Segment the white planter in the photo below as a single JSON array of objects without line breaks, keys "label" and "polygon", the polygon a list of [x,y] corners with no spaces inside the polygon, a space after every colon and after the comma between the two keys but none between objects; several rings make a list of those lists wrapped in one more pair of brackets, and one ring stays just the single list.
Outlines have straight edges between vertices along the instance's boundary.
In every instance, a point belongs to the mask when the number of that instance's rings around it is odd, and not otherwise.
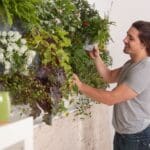
[{"label": "white planter", "polygon": [[84,50],[89,52],[93,50],[93,49],[98,47],[98,43],[94,43],[92,44],[85,44],[83,47]]},{"label": "white planter", "polygon": [[[16,122],[6,124],[2,126],[0,126],[0,149],[3,150],[15,150],[20,149],[29,150],[33,150],[33,118],[29,117],[31,118],[25,118],[27,119],[20,120]],[[23,142],[21,148],[17,143],[19,142]],[[16,143],[17,145],[14,148],[14,146]]]}]

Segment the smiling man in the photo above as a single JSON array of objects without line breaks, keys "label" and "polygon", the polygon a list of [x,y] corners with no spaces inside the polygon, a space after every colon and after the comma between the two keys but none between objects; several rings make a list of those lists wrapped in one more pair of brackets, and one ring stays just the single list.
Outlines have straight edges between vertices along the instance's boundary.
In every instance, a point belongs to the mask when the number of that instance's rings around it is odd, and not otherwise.
[{"label": "smiling man", "polygon": [[79,90],[84,94],[96,101],[109,105],[114,105],[113,118],[113,125],[116,131],[114,139],[114,150],[150,150],[150,76],[150,30],[150,22],[142,21],[135,21],[132,25],[127,32],[127,35],[123,41],[125,45],[124,48],[124,53],[130,55],[130,59],[121,67],[114,70],[110,70],[103,62],[99,55],[99,50],[96,48],[93,49],[93,51],[89,52],[90,57],[92,58],[94,62],[98,72],[103,78],[106,82],[111,83],[117,83],[117,85],[112,91],[108,91],[94,88],[85,84],[79,80],[78,76],[74,74],[73,79],[74,83],[77,85]]}]

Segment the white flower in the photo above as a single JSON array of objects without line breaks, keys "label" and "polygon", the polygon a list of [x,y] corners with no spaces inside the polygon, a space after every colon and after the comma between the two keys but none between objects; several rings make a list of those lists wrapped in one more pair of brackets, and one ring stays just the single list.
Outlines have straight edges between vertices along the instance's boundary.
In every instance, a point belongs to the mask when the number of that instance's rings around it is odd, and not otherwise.
[{"label": "white flower", "polygon": [[10,70],[11,68],[11,63],[9,61],[5,61],[4,64],[5,64],[5,68],[6,70]]},{"label": "white flower", "polygon": [[10,72],[10,70],[6,70],[5,68],[4,74],[9,74]]},{"label": "white flower", "polygon": [[75,32],[75,28],[74,27],[70,27],[69,29],[71,32]]},{"label": "white flower", "polygon": [[10,43],[19,41],[17,40],[15,40],[17,39],[13,36],[8,39],[8,40]]},{"label": "white flower", "polygon": [[0,53],[0,62],[4,62],[5,58],[4,60],[4,56],[3,53]]},{"label": "white flower", "polygon": [[2,44],[7,44],[7,40],[4,38],[0,40]]},{"label": "white flower", "polygon": [[57,9],[57,11],[61,14],[64,12],[60,9]]},{"label": "white flower", "polygon": [[31,65],[34,58],[35,58],[36,54],[36,52],[32,50],[30,50],[26,52],[27,60],[27,65]]},{"label": "white flower", "polygon": [[27,46],[25,45],[23,45],[18,52],[21,54],[24,54],[26,52],[27,48]]},{"label": "white flower", "polygon": [[4,37],[8,36],[7,35],[7,32],[6,31],[2,31],[1,35]]},{"label": "white flower", "polygon": [[4,53],[4,49],[0,48],[0,53]]},{"label": "white flower", "polygon": [[22,71],[23,76],[24,75],[28,75],[29,74],[28,65],[26,63],[24,66],[24,71]]},{"label": "white flower", "polygon": [[18,32],[16,30],[14,33],[14,39],[17,41],[23,36]]},{"label": "white flower", "polygon": [[13,50],[18,51],[19,50],[19,46],[15,43],[11,43],[10,46],[11,46]]},{"label": "white flower", "polygon": [[61,24],[61,20],[58,18],[55,19],[56,23],[57,24]]},{"label": "white flower", "polygon": [[63,102],[64,100],[64,104],[65,108],[69,108],[70,104],[69,100],[64,99]]},{"label": "white flower", "polygon": [[25,40],[27,39],[21,39],[21,44],[25,45],[27,41]]},{"label": "white flower", "polygon": [[13,31],[9,31],[8,34],[9,38],[10,37],[14,35],[14,32]]},{"label": "white flower", "polygon": [[8,46],[7,48],[7,52],[12,52],[13,51],[13,47],[12,46]]},{"label": "white flower", "polygon": [[46,25],[49,24],[49,21],[44,21],[44,22]]},{"label": "white flower", "polygon": [[37,52],[33,50],[29,50],[26,52],[26,56],[30,57],[28,56],[32,57],[35,57],[36,53]]},{"label": "white flower", "polygon": [[13,60],[13,53],[12,52],[8,52],[6,56],[6,59],[10,61],[11,63]]},{"label": "white flower", "polygon": [[30,66],[32,64],[33,60],[33,58],[32,57],[28,57],[27,60],[27,65]]},{"label": "white flower", "polygon": [[79,11],[76,15],[79,20],[81,16],[80,12]]}]

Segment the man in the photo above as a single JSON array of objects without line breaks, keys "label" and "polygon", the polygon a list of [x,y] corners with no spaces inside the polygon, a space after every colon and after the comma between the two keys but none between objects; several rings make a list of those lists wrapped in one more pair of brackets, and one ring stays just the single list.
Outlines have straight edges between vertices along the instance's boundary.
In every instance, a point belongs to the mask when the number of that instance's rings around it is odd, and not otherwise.
[{"label": "man", "polygon": [[127,33],[127,35],[123,41],[125,46],[124,49],[124,53],[129,54],[131,59],[126,62],[123,66],[117,69],[113,70],[108,69],[101,59],[99,55],[99,50],[95,47],[92,52],[89,52],[89,54],[94,61],[98,72],[103,78],[106,82],[111,83],[118,83],[116,87],[112,91],[108,91],[91,87],[87,85],[80,81],[77,75],[73,74],[73,81],[78,87],[79,91],[96,101],[109,105],[114,105],[113,118],[113,125],[116,131],[114,139],[114,150],[150,150],[150,76],[150,56],[149,58],[150,52],[150,22],[142,21],[137,21],[132,24]]}]

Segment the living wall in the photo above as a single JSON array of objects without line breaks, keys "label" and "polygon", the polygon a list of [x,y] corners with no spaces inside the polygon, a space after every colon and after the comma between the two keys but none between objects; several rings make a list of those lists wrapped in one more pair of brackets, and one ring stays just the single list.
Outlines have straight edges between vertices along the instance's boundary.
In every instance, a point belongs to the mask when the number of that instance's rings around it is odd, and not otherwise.
[{"label": "living wall", "polygon": [[[71,86],[71,78],[73,72],[77,73],[83,81],[95,87],[99,87],[106,88],[107,84],[102,81],[99,77],[92,62],[82,47],[87,43],[97,42],[99,46],[101,56],[108,66],[111,62],[106,46],[110,37],[109,32],[109,26],[113,23],[109,21],[108,16],[102,18],[96,9],[88,4],[86,0],[31,0],[26,1],[14,0],[2,0],[0,3],[0,18],[1,22],[0,41],[0,67],[1,65],[0,74],[0,89],[10,91],[13,104],[29,104],[32,109],[32,115],[35,117],[39,116],[42,108],[45,113],[44,119],[48,124],[47,116],[53,113],[62,112],[66,110],[64,103],[61,99],[73,93],[77,89]],[[85,109],[89,102],[86,101],[86,106],[84,103],[78,110],[82,113],[84,108]]]}]

